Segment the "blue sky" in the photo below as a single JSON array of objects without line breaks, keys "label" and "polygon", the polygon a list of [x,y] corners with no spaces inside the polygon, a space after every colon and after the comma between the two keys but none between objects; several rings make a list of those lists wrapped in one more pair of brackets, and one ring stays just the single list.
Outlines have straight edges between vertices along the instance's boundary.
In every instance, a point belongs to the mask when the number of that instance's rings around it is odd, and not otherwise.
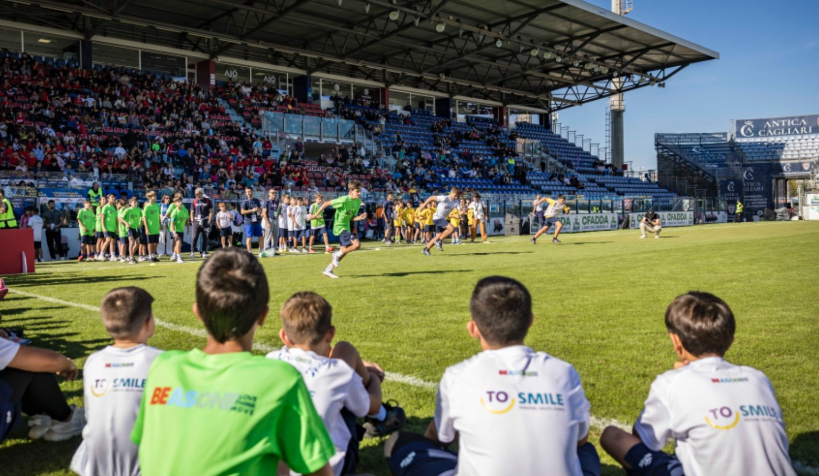
[{"label": "blue sky", "polygon": [[[625,94],[625,157],[634,167],[657,168],[652,135],[657,132],[727,132],[729,119],[756,118],[819,113],[819,0],[681,0],[634,0],[634,10],[628,17],[721,53],[719,59],[690,66],[668,81],[665,89],[649,87]],[[609,100],[602,100],[559,112],[559,121],[603,146],[605,142],[605,112]],[[586,0],[593,4],[609,9],[611,0]]]}]

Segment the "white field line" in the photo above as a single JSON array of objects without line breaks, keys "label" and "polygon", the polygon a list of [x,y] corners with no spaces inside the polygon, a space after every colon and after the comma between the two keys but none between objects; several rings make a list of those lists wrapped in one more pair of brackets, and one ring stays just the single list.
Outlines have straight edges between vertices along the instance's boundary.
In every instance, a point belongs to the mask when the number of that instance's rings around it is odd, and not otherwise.
[{"label": "white field line", "polygon": [[[99,307],[49,297],[8,288],[10,292],[16,294],[37,299],[44,301],[87,310],[95,313],[99,313]],[[437,390],[437,383],[424,380],[416,377],[390,372],[385,372],[387,379],[392,381],[430,390]],[[156,325],[171,330],[190,334],[199,337],[206,337],[206,332],[200,329],[174,324],[155,318]],[[630,432],[630,425],[617,420],[592,416],[590,422],[592,427],[602,429],[608,426],[615,426]],[[811,476],[819,476],[819,468],[812,467],[794,460],[794,467],[799,473]],[[267,353],[278,349],[277,347],[262,343],[253,343],[253,349]]]}]

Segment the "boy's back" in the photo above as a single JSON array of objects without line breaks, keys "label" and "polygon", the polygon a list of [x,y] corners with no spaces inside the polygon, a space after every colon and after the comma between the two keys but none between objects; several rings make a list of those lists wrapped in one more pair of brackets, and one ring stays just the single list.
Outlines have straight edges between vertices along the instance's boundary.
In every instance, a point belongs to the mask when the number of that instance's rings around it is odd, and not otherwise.
[{"label": "boy's back", "polygon": [[341,412],[345,409],[357,417],[363,417],[367,415],[370,405],[370,398],[360,376],[344,361],[325,357],[302,349],[286,347],[280,350],[269,353],[267,358],[287,362],[300,371],[310,393],[317,412],[322,419],[336,448],[336,453],[329,462],[337,476],[340,474],[349,443],[352,436]]},{"label": "boy's back", "polygon": [[83,431],[83,441],[72,459],[71,470],[84,476],[103,475],[139,475],[138,448],[129,438],[139,411],[145,382],[152,362],[162,351],[143,344],[125,350],[110,346],[90,355],[86,361],[83,371],[84,398],[87,423]]},{"label": "boy's back", "polygon": [[131,439],[140,446],[141,471],[145,476],[192,474],[200,476],[275,474],[279,460],[283,458],[291,469],[309,474],[323,467],[332,454],[331,445],[320,419],[316,416],[311,399],[298,371],[291,365],[244,352],[210,355],[196,349],[189,352],[169,351],[158,357],[150,371],[141,410]]},{"label": "boy's back", "polygon": [[578,442],[587,435],[589,427],[589,403],[584,394],[578,374],[571,365],[542,352],[536,352],[525,346],[518,345],[496,350],[488,350],[447,369],[441,381],[436,408],[435,423],[440,441],[452,442],[457,431],[459,438],[458,475],[545,474],[580,475],[581,470],[577,452]]},{"label": "boy's back", "polygon": [[661,450],[669,437],[676,439],[676,455],[682,464],[687,476],[710,475],[795,475],[788,454],[788,440],[781,411],[770,382],[762,372],[754,368],[734,365],[717,356],[697,360],[679,369],[662,373],[653,383],[643,411],[634,426],[643,443],[655,452]]}]

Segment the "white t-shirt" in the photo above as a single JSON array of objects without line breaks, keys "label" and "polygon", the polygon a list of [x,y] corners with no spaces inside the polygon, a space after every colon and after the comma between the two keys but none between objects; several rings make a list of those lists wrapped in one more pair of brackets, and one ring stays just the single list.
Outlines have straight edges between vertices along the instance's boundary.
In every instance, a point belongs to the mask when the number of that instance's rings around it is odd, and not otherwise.
[{"label": "white t-shirt", "polygon": [[565,202],[561,205],[557,200],[547,199],[547,203],[550,203],[545,213],[545,216],[550,218],[564,213],[564,208],[566,207]]},{"label": "white t-shirt", "polygon": [[436,196],[437,206],[436,210],[433,216],[433,220],[447,219],[452,210],[458,207],[459,201],[457,198],[453,200],[447,195],[440,195]]},{"label": "white t-shirt", "polygon": [[5,369],[14,358],[19,350],[20,346],[19,344],[0,337],[0,370]]},{"label": "white t-shirt", "polygon": [[[534,208],[535,213],[539,213],[543,212],[543,207],[542,202],[538,203],[538,201],[538,200],[533,201],[533,202]],[[534,205],[536,202],[538,204]]]},{"label": "white t-shirt", "polygon": [[43,227],[44,226],[42,218],[38,215],[32,215],[28,221],[28,225],[33,231],[34,241],[38,242],[42,241],[42,237]]},{"label": "white t-shirt", "polygon": [[542,352],[536,352],[525,346],[513,346],[501,349],[485,351],[447,369],[440,383],[436,404],[435,423],[440,441],[446,443],[453,441],[457,432],[459,436],[458,475],[478,476],[547,474],[581,476],[581,470],[577,452],[577,443],[588,435],[591,407],[585,396],[579,376],[570,364]]},{"label": "white t-shirt", "polygon": [[321,417],[336,448],[336,453],[329,461],[336,476],[340,476],[347,449],[352,436],[340,413],[345,408],[358,417],[366,417],[370,406],[370,398],[361,378],[346,362],[321,356],[313,352],[300,349],[283,347],[283,349],[269,353],[266,357],[288,362],[299,370],[310,393],[317,412]]},{"label": "white t-shirt", "polygon": [[718,357],[696,360],[681,369],[666,372],[658,376],[652,384],[644,408],[634,426],[645,445],[655,451],[661,450],[669,437],[676,440],[676,453],[687,476],[716,475],[796,475],[788,454],[788,442],[781,410],[770,382],[762,372],[750,367],[734,365]]},{"label": "white t-shirt", "polygon": [[473,210],[473,215],[474,219],[479,220],[484,220],[485,217],[483,204],[480,202],[476,202],[472,201],[468,206],[468,208]]},{"label": "white t-shirt", "polygon": [[287,217],[289,206],[287,205],[282,205],[280,210],[280,214],[278,219],[279,221],[279,228],[282,229],[287,229]]},{"label": "white t-shirt", "polygon": [[221,212],[221,211],[216,214],[216,219],[217,223],[221,228],[230,229],[232,225],[232,219],[230,211]]},{"label": "white t-shirt", "polygon": [[302,206],[296,206],[292,208],[294,226],[293,230],[302,230],[306,228],[305,217],[306,209]]},{"label": "white t-shirt", "polygon": [[87,423],[83,430],[83,440],[71,461],[70,469],[83,476],[107,475],[114,476],[138,476],[140,472],[138,458],[138,447],[131,441],[130,436],[139,411],[145,383],[151,363],[162,351],[143,344],[129,349],[121,349],[109,346],[89,356],[83,370],[84,404]]}]

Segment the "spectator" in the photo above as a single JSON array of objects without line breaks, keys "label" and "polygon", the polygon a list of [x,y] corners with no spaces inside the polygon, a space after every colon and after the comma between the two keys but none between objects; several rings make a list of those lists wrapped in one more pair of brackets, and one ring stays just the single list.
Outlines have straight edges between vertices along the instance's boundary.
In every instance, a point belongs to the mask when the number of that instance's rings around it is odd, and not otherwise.
[{"label": "spectator", "polygon": [[[142,474],[154,475],[206,474],[218,467],[223,474],[275,474],[280,461],[300,474],[328,476],[333,474],[328,462],[335,453],[334,445],[312,403],[310,395],[298,371],[287,363],[250,354],[256,329],[264,323],[268,312],[269,293],[267,275],[255,257],[236,247],[216,251],[201,267],[197,275],[195,313],[207,331],[207,342],[202,350],[165,352],[157,357],[151,367],[145,386],[146,393],[131,438],[138,446]],[[198,403],[192,406],[184,403],[192,398]]]},{"label": "spectator", "polygon": [[47,204],[47,208],[42,217],[45,230],[47,245],[52,260],[65,260],[66,256],[61,246],[62,238],[61,227],[67,223],[66,218],[64,213],[56,209],[55,200],[49,200]]}]

